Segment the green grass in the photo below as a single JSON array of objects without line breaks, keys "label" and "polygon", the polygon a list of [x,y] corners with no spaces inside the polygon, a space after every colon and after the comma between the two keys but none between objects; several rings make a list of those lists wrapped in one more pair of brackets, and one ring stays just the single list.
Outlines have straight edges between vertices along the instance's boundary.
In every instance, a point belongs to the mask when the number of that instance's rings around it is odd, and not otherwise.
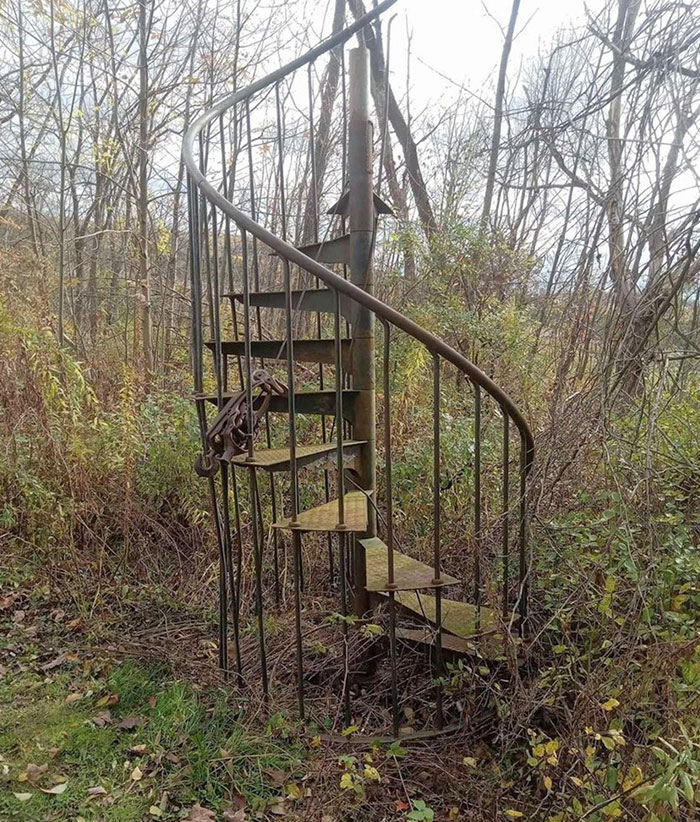
[{"label": "green grass", "polygon": [[[0,678],[0,820],[30,822],[62,821],[117,822],[150,819],[174,820],[182,818],[182,810],[197,802],[216,810],[233,794],[243,794],[250,807],[263,807],[267,799],[279,796],[280,788],[270,784],[266,771],[300,772],[303,748],[291,740],[280,738],[274,723],[255,734],[242,725],[223,691],[199,693],[185,683],[171,680],[167,668],[126,662],[113,669],[106,679],[87,678],[76,681],[76,671],[45,677],[29,672]],[[113,693],[119,702],[111,708],[112,724],[97,728],[92,719],[107,708],[97,702]],[[29,764],[49,766],[36,784],[23,778]],[[121,717],[138,716],[144,724],[132,731],[117,728]],[[47,795],[39,789],[66,782],[67,788],[62,795]],[[160,805],[164,791],[169,797],[160,816],[150,808]],[[103,787],[107,795],[90,798],[88,788]],[[85,695],[71,704],[65,698],[77,689]],[[129,749],[144,744],[148,753],[139,757]],[[32,793],[30,800],[21,802],[14,793]],[[144,775],[139,780],[131,778],[136,765]]]}]

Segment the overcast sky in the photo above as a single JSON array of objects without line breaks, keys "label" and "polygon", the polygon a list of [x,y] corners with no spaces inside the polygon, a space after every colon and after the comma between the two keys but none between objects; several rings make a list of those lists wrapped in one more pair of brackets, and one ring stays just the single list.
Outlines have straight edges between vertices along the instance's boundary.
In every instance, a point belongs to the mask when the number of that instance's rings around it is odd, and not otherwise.
[{"label": "overcast sky", "polygon": [[[384,15],[385,22],[394,13],[398,14],[392,28],[392,66],[393,82],[403,89],[406,72],[407,28],[412,32],[411,53],[411,83],[414,99],[422,105],[453,93],[449,83],[429,67],[478,93],[494,86],[503,39],[499,24],[506,29],[512,0],[429,0],[399,0],[395,7]],[[550,40],[559,28],[585,19],[585,7],[596,13],[603,5],[604,0],[534,0],[521,0],[516,38],[510,60],[509,76],[517,77],[519,63],[536,54],[540,43]]]}]

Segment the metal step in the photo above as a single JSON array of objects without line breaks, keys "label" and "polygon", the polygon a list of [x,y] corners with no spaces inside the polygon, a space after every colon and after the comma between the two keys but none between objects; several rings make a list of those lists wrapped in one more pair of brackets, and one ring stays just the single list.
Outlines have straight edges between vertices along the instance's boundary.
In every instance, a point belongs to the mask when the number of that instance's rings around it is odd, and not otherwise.
[{"label": "metal step", "polygon": [[[434,569],[430,566],[411,557],[394,550],[394,590],[413,590],[429,588],[436,588],[460,583],[459,579],[443,573],[439,583],[434,582]],[[388,547],[379,537],[360,540],[365,549],[367,573],[367,590],[371,592],[387,592],[388,558]]]},{"label": "metal step", "polygon": [[[295,393],[295,413],[311,415],[315,414],[335,416],[336,408],[336,393],[334,389],[329,390],[301,391]],[[360,392],[352,390],[343,390],[343,417],[352,423],[354,419],[355,402]],[[275,413],[288,413],[288,401],[286,396],[272,395],[270,399],[269,411]],[[216,405],[219,400],[215,394],[200,394],[195,396],[196,399],[204,399]],[[225,402],[233,396],[233,392],[223,392],[223,398]]]},{"label": "metal step", "polygon": [[[299,310],[317,312],[334,313],[336,304],[335,293],[329,289],[320,289],[310,288],[301,290],[292,290],[291,295],[292,310]],[[286,308],[286,291],[275,291],[273,292],[249,292],[250,306],[254,307],[284,309]],[[350,312],[351,304],[349,300],[341,295],[340,301],[341,315],[350,318]],[[222,295],[238,302],[244,302],[244,293],[234,293]]]},{"label": "metal step", "polygon": [[[338,499],[336,499],[299,513],[297,518],[298,524],[296,530],[330,532],[338,531],[349,532],[361,532],[366,531],[368,526],[367,499],[366,495],[360,491],[355,491],[344,494],[344,527],[339,527]],[[273,524],[273,528],[290,529],[290,518]]]},{"label": "metal step", "polygon": [[[396,632],[397,639],[429,646],[435,645],[435,631],[428,628],[411,628],[397,627]],[[474,643],[442,631],[441,642],[442,649],[458,654],[466,654],[473,653],[475,649]]]},{"label": "metal step", "polygon": [[[441,627],[445,631],[463,639],[473,639],[477,637],[493,634],[497,631],[498,626],[493,610],[481,606],[477,622],[477,608],[472,604],[457,601],[442,597],[442,616]],[[428,594],[418,594],[412,591],[396,591],[394,600],[403,607],[431,623],[436,625],[436,618],[435,597]]]},{"label": "metal step", "polygon": [[[295,362],[328,363],[335,364],[335,339],[300,339],[293,341],[293,353]],[[286,341],[265,340],[263,341],[251,341],[251,354],[253,358],[272,360],[286,360]],[[224,355],[234,355],[243,357],[245,353],[245,341],[239,341],[221,341],[221,348]],[[349,372],[351,368],[350,346],[352,341],[344,337],[341,341],[341,352],[343,369]],[[210,350],[214,351],[216,346],[214,340],[204,343]]]},{"label": "metal step", "polygon": [[[249,460],[247,454],[238,455],[231,460],[232,464],[242,466],[256,467],[270,471],[290,471],[290,448],[286,448],[258,449],[254,451],[253,459]],[[319,463],[335,465],[337,444],[332,442],[307,445],[296,445],[296,459],[298,468]],[[359,453],[366,441],[349,440],[344,442],[343,447],[344,461],[352,461]]]}]

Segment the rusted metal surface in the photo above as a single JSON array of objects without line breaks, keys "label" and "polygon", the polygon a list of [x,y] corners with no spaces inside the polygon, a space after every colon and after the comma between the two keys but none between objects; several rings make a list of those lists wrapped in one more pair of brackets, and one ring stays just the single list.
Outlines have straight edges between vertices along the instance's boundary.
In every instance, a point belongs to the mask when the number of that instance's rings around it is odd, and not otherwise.
[{"label": "rusted metal surface", "polygon": [[[242,466],[258,467],[270,471],[291,471],[291,449],[287,447],[267,449],[257,449],[251,459],[245,454],[232,459],[232,463]],[[295,451],[297,466],[301,467],[321,462],[335,462],[336,445],[332,443],[316,443],[310,444],[297,445]],[[343,455],[346,462],[352,461],[359,454],[364,442],[355,440],[345,440],[343,446]]]},{"label": "rusted metal surface", "polygon": [[253,435],[261,419],[267,412],[272,396],[285,397],[287,392],[286,386],[262,369],[252,373],[251,385],[256,394],[254,398],[249,390],[243,390],[233,395],[225,404],[206,432],[208,451],[202,458],[198,458],[194,468],[200,476],[212,476],[218,471],[220,462],[230,462],[237,456],[247,452],[250,439]]},{"label": "rusted metal surface", "polygon": [[441,615],[437,613],[437,598],[429,594],[422,594],[410,591],[400,591],[395,594],[396,602],[403,607],[424,618],[429,622],[442,627],[446,631],[464,639],[469,639],[495,632],[499,626],[492,610],[481,607],[479,615],[477,607],[469,603],[444,598],[440,601],[442,606]]},{"label": "rusted metal surface", "polygon": [[393,583],[390,588],[388,569],[388,546],[380,539],[376,537],[360,541],[365,549],[367,572],[367,591],[372,592],[386,592],[390,590],[416,590],[427,589],[449,585],[458,584],[462,581],[456,577],[443,573],[439,582],[435,583],[433,567],[399,552],[393,552],[394,566]]},{"label": "rusted metal surface", "polygon": [[344,508],[344,522],[340,524],[339,507],[339,499],[333,500],[310,509],[298,512],[296,525],[292,526],[291,519],[286,519],[272,524],[274,528],[287,529],[294,527],[300,531],[341,532],[362,532],[366,530],[368,521],[367,512],[368,507],[366,494],[358,491],[348,493],[343,496]]},{"label": "rusted metal surface", "polygon": [[[367,616],[376,603],[388,605],[391,723],[394,736],[399,734],[398,654],[424,644],[430,647],[426,675],[434,684],[434,720],[438,729],[455,717],[443,717],[443,653],[502,654],[508,624],[525,631],[531,568],[527,514],[528,479],[534,459],[533,437],[521,411],[502,388],[449,345],[373,294],[372,256],[379,216],[392,213],[374,186],[367,49],[362,45],[349,51],[346,70],[345,44],[394,3],[386,0],[355,23],[291,63],[228,96],[198,117],[184,137],[183,154],[188,173],[194,390],[202,447],[199,470],[208,478],[213,520],[219,544],[219,662],[226,676],[231,668],[228,647],[231,615],[237,683],[244,688],[240,633],[242,590],[254,590],[258,661],[263,697],[271,694],[266,645],[266,610],[273,595],[277,607],[293,600],[295,662],[299,716],[308,716],[303,620],[306,607],[303,541],[306,531],[326,533],[330,592],[338,598],[341,615]],[[398,527],[395,523],[393,473],[400,456],[394,454],[392,384],[396,339],[406,334],[423,347],[432,370],[430,445],[433,468],[418,480],[429,485],[433,517],[424,532],[430,548],[425,564],[396,550]],[[314,113],[318,57],[336,61],[341,86],[339,201],[320,219],[319,146],[325,144]],[[445,500],[446,457],[443,451],[443,372],[456,369],[465,391],[464,411],[473,419],[473,462],[460,472],[468,505],[455,506]],[[290,211],[305,210],[302,231],[289,226],[285,158],[290,100],[292,110],[307,112],[310,181],[306,206],[295,192]],[[445,517],[455,511],[461,519],[462,549],[473,561],[464,581],[446,572],[444,560]],[[381,499],[376,499],[375,321],[383,326],[381,368],[383,446]],[[272,178],[257,180],[256,136],[250,122],[267,105],[273,115],[264,132],[271,145]],[[342,718],[347,726],[353,719],[352,692],[359,687],[348,664],[348,620],[343,620]],[[488,419],[502,415],[502,449],[483,446]],[[324,503],[308,511],[300,508],[301,481],[311,483]],[[294,100],[293,74],[304,67],[307,99],[301,107]],[[291,546],[291,575],[281,580],[278,539]],[[260,370],[266,361],[286,364],[286,387]],[[251,548],[254,584],[242,586],[243,555]],[[205,385],[203,348],[211,350],[215,391]],[[313,443],[305,433],[302,414],[320,414]],[[287,413],[285,439],[269,424],[272,413]],[[266,340],[268,318],[277,315],[283,322],[272,321],[280,340]],[[449,598],[458,582],[471,603]],[[272,552],[265,551],[263,536],[271,523]],[[316,464],[324,470],[301,474],[301,468]],[[499,499],[495,518],[485,501]],[[222,304],[230,309],[230,324],[221,317]],[[501,488],[490,494],[484,486],[495,481]],[[309,373],[318,381],[317,390],[309,390]],[[224,328],[233,329],[233,339],[222,339]],[[248,483],[243,505],[239,482]],[[497,452],[501,466],[486,464]],[[381,134],[380,167],[387,134]],[[204,343],[204,316],[210,333]],[[328,222],[330,235],[318,236]]]}]

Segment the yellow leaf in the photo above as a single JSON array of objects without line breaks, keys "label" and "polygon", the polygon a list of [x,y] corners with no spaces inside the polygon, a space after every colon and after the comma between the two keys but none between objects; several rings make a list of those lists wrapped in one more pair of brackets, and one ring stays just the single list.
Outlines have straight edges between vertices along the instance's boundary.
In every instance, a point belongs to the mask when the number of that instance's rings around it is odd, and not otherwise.
[{"label": "yellow leaf", "polygon": [[131,773],[131,779],[134,781],[138,781],[142,779],[143,775],[143,774],[139,766],[136,766]]},{"label": "yellow leaf", "polygon": [[547,791],[551,791],[552,787],[552,779],[548,776],[544,776],[543,781],[544,787],[545,787]]},{"label": "yellow leaf", "polygon": [[466,765],[470,767],[475,768],[477,765],[477,761],[474,757],[464,756],[462,762]]},{"label": "yellow leaf", "polygon": [[346,772],[341,776],[340,783],[340,788],[346,790],[354,790],[354,782],[353,778],[351,774]]},{"label": "yellow leaf", "polygon": [[310,743],[312,748],[319,748],[321,745],[321,737],[319,736],[313,736]]},{"label": "yellow leaf", "polygon": [[367,765],[364,769],[363,774],[364,778],[368,780],[375,781],[380,781],[381,779],[379,772],[375,767]]},{"label": "yellow leaf", "polygon": [[611,711],[615,709],[620,704],[618,700],[614,698],[611,698],[602,704],[602,708],[606,711]]},{"label": "yellow leaf", "polygon": [[511,818],[519,818],[523,817],[523,813],[519,811],[512,809],[507,809],[505,812],[506,815]]},{"label": "yellow leaf", "polygon": [[47,789],[39,788],[43,793],[55,795],[59,795],[65,792],[67,788],[67,783],[63,783],[55,785],[51,788]]}]

